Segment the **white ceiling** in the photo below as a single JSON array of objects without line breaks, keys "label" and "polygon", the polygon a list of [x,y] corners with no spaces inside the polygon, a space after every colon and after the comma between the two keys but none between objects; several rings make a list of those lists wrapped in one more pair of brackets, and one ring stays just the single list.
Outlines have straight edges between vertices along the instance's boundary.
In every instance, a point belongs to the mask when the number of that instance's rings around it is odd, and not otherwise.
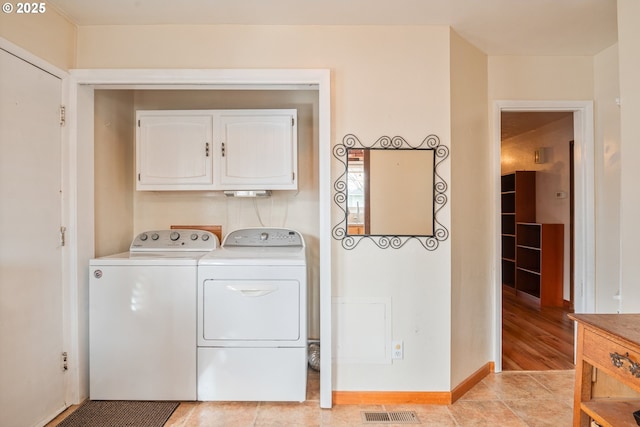
[{"label": "white ceiling", "polygon": [[501,139],[502,141],[536,129],[549,124],[555,121],[564,119],[568,116],[572,116],[574,112],[501,112]]},{"label": "white ceiling", "polygon": [[53,5],[78,25],[226,24],[289,25],[450,25],[457,33],[489,55],[593,55],[617,42],[616,0],[107,0],[49,0]]}]

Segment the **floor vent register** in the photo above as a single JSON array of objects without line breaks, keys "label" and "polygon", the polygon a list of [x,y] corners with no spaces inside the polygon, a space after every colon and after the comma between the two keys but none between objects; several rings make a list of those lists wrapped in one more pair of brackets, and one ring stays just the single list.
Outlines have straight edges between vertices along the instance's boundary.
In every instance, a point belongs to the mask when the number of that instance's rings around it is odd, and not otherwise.
[{"label": "floor vent register", "polygon": [[415,412],[411,411],[378,412],[361,412],[363,424],[419,424],[420,422]]}]

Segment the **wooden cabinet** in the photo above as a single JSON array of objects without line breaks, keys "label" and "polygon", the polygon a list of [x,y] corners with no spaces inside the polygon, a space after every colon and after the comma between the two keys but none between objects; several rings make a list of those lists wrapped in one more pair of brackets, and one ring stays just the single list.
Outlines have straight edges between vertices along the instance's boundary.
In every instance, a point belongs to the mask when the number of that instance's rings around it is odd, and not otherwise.
[{"label": "wooden cabinet", "polygon": [[[573,427],[589,427],[591,419],[603,427],[631,427],[637,425],[632,412],[640,410],[640,328],[640,314],[570,314],[569,317],[577,322],[578,328],[576,347],[576,376],[574,394],[574,408]],[[608,384],[605,388],[598,386],[602,383]]]},{"label": "wooden cabinet", "polygon": [[535,171],[517,171],[501,176],[501,227],[502,249],[502,282],[506,286],[515,290],[516,282],[516,222],[535,222],[536,208],[536,196]]},{"label": "wooden cabinet", "polygon": [[540,305],[562,307],[563,301],[564,224],[516,223],[516,268],[515,287],[517,293],[524,293],[539,300]]},{"label": "wooden cabinet", "polygon": [[214,164],[217,180],[216,188],[226,190],[252,190],[273,189],[288,190],[297,189],[297,137],[296,110],[226,110],[216,115],[216,148],[220,150],[218,155],[214,156]]},{"label": "wooden cabinet", "polygon": [[136,135],[136,189],[156,191],[173,190],[297,190],[297,114],[295,109],[280,110],[178,110],[136,111],[137,130]]},{"label": "wooden cabinet", "polygon": [[502,282],[505,287],[520,296],[536,299],[542,306],[563,306],[563,285],[564,229],[563,224],[536,224],[536,171],[518,171],[501,176],[501,229],[502,251]]}]

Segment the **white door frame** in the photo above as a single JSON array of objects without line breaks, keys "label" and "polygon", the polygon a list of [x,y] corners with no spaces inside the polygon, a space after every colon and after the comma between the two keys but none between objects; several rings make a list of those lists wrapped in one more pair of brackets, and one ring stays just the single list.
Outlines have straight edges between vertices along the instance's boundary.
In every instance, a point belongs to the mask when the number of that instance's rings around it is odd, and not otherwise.
[{"label": "white door frame", "polygon": [[77,333],[71,338],[76,340],[73,348],[81,366],[76,373],[75,401],[79,402],[89,391],[84,389],[88,383],[88,337],[87,328],[88,316],[86,303],[88,298],[88,261],[93,255],[94,224],[93,219],[93,89],[160,89],[164,88],[181,89],[210,89],[214,88],[255,89],[284,88],[317,89],[319,93],[319,211],[320,279],[320,334],[321,344],[320,407],[328,408],[332,407],[331,306],[331,134],[330,71],[326,69],[214,69],[192,70],[166,69],[85,69],[70,71],[69,100],[67,108],[67,121],[69,128],[71,183],[75,191],[72,202],[73,221],[68,238],[77,250],[73,271],[75,276],[71,282],[73,301],[77,302],[77,310],[73,313],[72,326]]},{"label": "white door frame", "polygon": [[506,100],[494,102],[493,115],[493,184],[495,253],[494,251],[495,281],[495,352],[494,359],[496,372],[502,371],[502,284],[501,261],[501,241],[499,232],[500,216],[501,134],[501,111],[526,111],[540,112],[553,111],[574,113],[575,171],[574,175],[575,185],[575,239],[574,304],[576,313],[590,313],[595,311],[595,184],[594,157],[594,121],[592,101],[546,101]]}]

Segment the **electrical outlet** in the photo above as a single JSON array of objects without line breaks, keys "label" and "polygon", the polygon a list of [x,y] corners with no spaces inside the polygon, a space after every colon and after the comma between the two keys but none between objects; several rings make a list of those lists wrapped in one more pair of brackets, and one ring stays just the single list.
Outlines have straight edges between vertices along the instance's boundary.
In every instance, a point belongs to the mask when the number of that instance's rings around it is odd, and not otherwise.
[{"label": "electrical outlet", "polygon": [[393,341],[392,344],[392,359],[403,359],[403,342],[401,341]]}]

